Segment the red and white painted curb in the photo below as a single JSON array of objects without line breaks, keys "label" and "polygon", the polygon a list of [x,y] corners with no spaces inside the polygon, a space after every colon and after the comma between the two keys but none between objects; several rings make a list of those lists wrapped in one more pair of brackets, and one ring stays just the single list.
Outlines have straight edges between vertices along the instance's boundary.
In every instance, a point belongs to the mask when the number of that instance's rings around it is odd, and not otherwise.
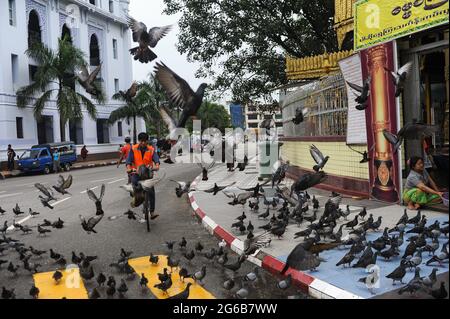
[{"label": "red and white painted curb", "polygon": [[[363,298],[350,292],[344,290],[319,279],[313,277],[306,273],[289,268],[285,275],[291,274],[293,282],[305,293],[314,298],[321,299],[363,299]],[[188,195],[191,205],[197,217],[201,220],[204,227],[213,235],[225,241],[230,249],[238,254],[242,254],[244,250],[244,242],[234,236],[224,229],[210,218],[198,205],[195,198],[195,192],[190,192]],[[247,260],[275,275],[279,275],[285,264],[276,258],[261,251],[257,251],[253,256],[248,256]],[[195,187],[201,178],[197,177],[191,184],[191,187]]]}]

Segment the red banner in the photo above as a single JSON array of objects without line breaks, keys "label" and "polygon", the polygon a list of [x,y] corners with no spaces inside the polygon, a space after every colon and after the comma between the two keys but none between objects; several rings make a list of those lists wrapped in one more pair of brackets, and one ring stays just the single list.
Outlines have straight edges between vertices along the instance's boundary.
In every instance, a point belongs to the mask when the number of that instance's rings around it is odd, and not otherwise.
[{"label": "red banner", "polygon": [[370,194],[371,198],[387,202],[395,203],[400,201],[401,195],[401,180],[398,154],[393,154],[392,147],[385,138],[383,134],[384,129],[396,133],[398,132],[397,122],[398,120],[397,107],[395,95],[395,86],[387,70],[395,70],[395,50],[393,41],[385,44],[375,46],[360,52],[363,81],[371,76],[369,104],[366,110],[366,122],[368,149],[373,151],[368,155],[372,158],[369,166],[370,180]]}]

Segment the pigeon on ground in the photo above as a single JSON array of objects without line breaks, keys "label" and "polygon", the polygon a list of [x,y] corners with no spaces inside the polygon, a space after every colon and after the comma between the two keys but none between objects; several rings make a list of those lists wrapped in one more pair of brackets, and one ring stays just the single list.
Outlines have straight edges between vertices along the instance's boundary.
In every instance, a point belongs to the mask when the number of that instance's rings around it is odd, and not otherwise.
[{"label": "pigeon on ground", "polygon": [[351,83],[347,81],[347,83],[349,86],[353,91],[356,97],[355,102],[359,104],[356,107],[356,109],[361,111],[366,109],[368,106],[368,102],[367,104],[370,95],[370,91],[371,77],[369,76],[364,82],[362,87],[356,84]]},{"label": "pigeon on ground", "polygon": [[188,299],[190,292],[190,288],[192,285],[192,283],[187,283],[186,288],[181,292],[166,299],[179,300],[183,300]]},{"label": "pigeon on ground", "polygon": [[393,285],[395,285],[395,282],[398,281],[403,284],[403,282],[402,280],[406,274],[406,268],[407,268],[406,264],[406,260],[401,260],[401,262],[399,266],[396,269],[385,277],[393,280]]},{"label": "pigeon on ground", "polygon": [[160,27],[154,27],[147,31],[147,27],[144,23],[140,22],[129,16],[127,18],[127,22],[129,26],[132,31],[133,42],[137,42],[140,46],[130,49],[130,54],[134,56],[134,60],[138,61],[142,63],[148,63],[156,59],[157,55],[149,48],[154,48],[161,39],[168,34],[172,27],[171,25]]},{"label": "pigeon on ground", "polygon": [[415,275],[413,279],[405,286],[401,288],[398,292],[399,295],[401,295],[405,292],[409,292],[410,294],[414,294],[418,291],[424,288],[423,283],[423,282],[420,276],[420,270],[422,270],[418,267],[416,267],[415,271]]},{"label": "pigeon on ground", "polygon": [[19,216],[20,215],[25,214],[25,212],[21,211],[19,206],[17,202],[16,205],[13,209],[13,212],[15,216]]},{"label": "pigeon on ground", "polygon": [[445,287],[445,282],[441,282],[440,287],[437,289],[431,291],[430,294],[432,296],[436,299],[443,299],[447,298],[448,294],[448,293]]},{"label": "pigeon on ground", "polygon": [[166,92],[171,103],[175,106],[182,108],[182,112],[176,127],[184,128],[189,118],[196,115],[202,103],[207,84],[202,82],[196,92],[193,91],[187,82],[170,69],[164,63],[156,63],[155,72],[156,77]]},{"label": "pigeon on ground", "polygon": [[208,173],[211,168],[215,165],[215,161],[214,161],[208,165],[208,166],[202,162],[198,164],[202,170],[202,181],[208,181]]},{"label": "pigeon on ground", "polygon": [[351,265],[351,264],[355,258],[355,255],[350,252],[346,254],[336,265],[337,266],[343,265],[344,269],[346,264],[349,268]]},{"label": "pigeon on ground", "polygon": [[38,299],[40,291],[34,284],[29,291],[29,295],[34,299]]},{"label": "pigeon on ground", "polygon": [[288,256],[286,263],[284,267],[281,272],[283,275],[290,267],[299,270],[303,271],[308,270],[315,270],[320,264],[320,259],[316,256],[308,251],[304,247],[302,242],[294,248]]},{"label": "pigeon on ground", "polygon": [[52,276],[52,277],[55,281],[56,284],[59,284],[61,279],[63,278],[63,274],[59,271],[58,270],[54,272]]},{"label": "pigeon on ground", "polygon": [[286,290],[291,286],[292,282],[292,276],[293,275],[289,274],[288,275],[285,279],[280,281],[277,283],[277,287],[282,290]]},{"label": "pigeon on ground", "polygon": [[215,183],[213,188],[212,188],[205,190],[203,191],[207,193],[212,193],[214,197],[218,192],[222,191],[227,188],[232,186],[237,183],[235,182],[232,183],[232,184],[225,186],[220,186],[220,187]]}]

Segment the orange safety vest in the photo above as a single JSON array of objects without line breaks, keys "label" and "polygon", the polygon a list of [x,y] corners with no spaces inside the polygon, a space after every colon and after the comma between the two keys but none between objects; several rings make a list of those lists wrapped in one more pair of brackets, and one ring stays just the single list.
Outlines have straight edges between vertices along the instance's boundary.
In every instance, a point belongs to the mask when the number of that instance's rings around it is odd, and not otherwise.
[{"label": "orange safety vest", "polygon": [[153,167],[153,157],[154,151],[153,147],[149,146],[147,146],[147,150],[144,154],[144,157],[142,157],[142,154],[138,144],[137,144],[132,147],[132,149],[134,157],[134,161],[132,165],[132,168],[136,169],[142,165]]}]

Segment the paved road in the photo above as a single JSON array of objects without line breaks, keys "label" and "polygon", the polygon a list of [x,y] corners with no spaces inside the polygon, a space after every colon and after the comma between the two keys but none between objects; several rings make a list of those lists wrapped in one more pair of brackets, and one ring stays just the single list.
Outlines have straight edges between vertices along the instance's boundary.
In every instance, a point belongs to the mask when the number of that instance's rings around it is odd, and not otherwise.
[{"label": "paved road", "polygon": [[[206,248],[217,247],[218,241],[205,230],[192,215],[190,207],[185,197],[178,199],[174,193],[174,185],[168,179],[191,180],[200,173],[197,165],[177,164],[170,166],[162,166],[162,171],[166,171],[167,177],[157,188],[157,211],[161,216],[151,224],[151,232],[147,233],[145,225],[123,218],[114,221],[102,220],[96,229],[98,234],[87,234],[81,228],[78,215],[91,216],[95,213],[95,205],[88,198],[85,192],[87,188],[98,187],[93,191],[99,193],[99,186],[103,183],[107,186],[103,204],[106,217],[123,214],[129,207],[130,197],[118,186],[125,183],[124,168],[117,169],[113,166],[73,171],[74,183],[70,190],[72,196],[60,197],[53,211],[43,207],[38,199],[38,193],[33,186],[36,182],[44,183],[49,186],[56,181],[57,175],[44,176],[40,175],[22,177],[0,181],[0,206],[7,211],[6,216],[0,216],[0,225],[7,219],[10,225],[13,219],[12,209],[17,202],[26,213],[29,207],[42,213],[37,217],[24,221],[23,225],[36,226],[45,218],[53,222],[59,218],[66,222],[63,230],[52,230],[49,236],[41,238],[37,237],[36,227],[30,235],[22,235],[20,231],[7,234],[12,237],[21,241],[27,246],[31,245],[38,249],[52,249],[65,256],[70,263],[72,251],[98,256],[98,260],[93,263],[95,273],[103,272],[108,275],[114,275],[117,281],[124,276],[107,266],[118,259],[121,247],[133,251],[132,257],[148,256],[151,252],[155,254],[168,254],[167,249],[163,245],[164,241],[173,240],[180,241],[182,236],[186,237],[189,249],[193,248],[196,242],[200,241]],[[17,298],[29,298],[28,293],[34,279],[23,267],[15,250],[8,250],[0,258],[21,266],[17,275],[14,279],[3,264],[0,271],[0,286],[15,288]],[[221,266],[207,262],[204,257],[196,257],[190,266],[182,257],[184,264],[190,271],[199,270],[204,263],[208,267],[204,287],[217,298],[232,298],[236,288],[231,293],[222,288],[222,284],[231,274],[225,272]],[[260,277],[257,283],[249,286],[251,298],[284,298],[295,295],[302,295],[294,288],[282,292],[276,288],[277,279],[260,269]],[[127,281],[129,289],[127,298],[156,298],[152,293],[143,293],[138,287],[138,279]],[[42,264],[41,272],[53,271],[57,268],[47,256],[40,260],[34,258],[30,261]],[[246,262],[235,276],[236,281],[240,282],[240,278],[253,269],[253,265]],[[94,288],[94,283],[85,282],[88,291]],[[174,253],[177,259],[182,256],[178,248]],[[230,252],[230,259],[234,260],[238,257]],[[21,221],[26,215],[15,220]]]}]

